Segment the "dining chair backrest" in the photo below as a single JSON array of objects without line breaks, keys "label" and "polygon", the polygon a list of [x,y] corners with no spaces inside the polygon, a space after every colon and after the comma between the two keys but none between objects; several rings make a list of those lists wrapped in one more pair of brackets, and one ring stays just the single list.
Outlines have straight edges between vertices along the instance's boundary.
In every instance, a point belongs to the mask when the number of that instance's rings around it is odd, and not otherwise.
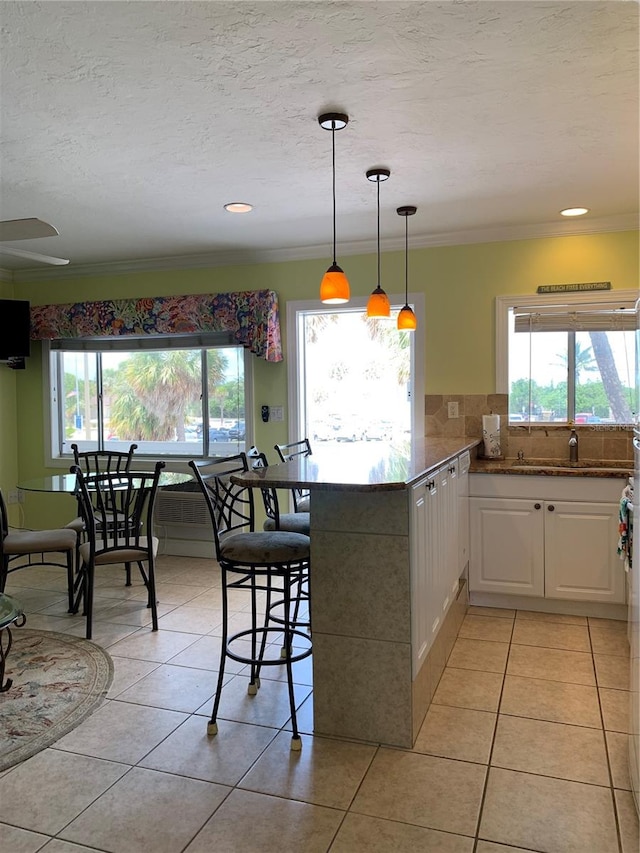
[{"label": "dining chair backrest", "polygon": [[312,451],[309,439],[305,437],[304,439],[294,442],[286,444],[278,444],[274,445],[274,449],[276,450],[281,461],[285,462],[299,456],[307,456],[312,455]]},{"label": "dining chair backrest", "polygon": [[[266,516],[273,521],[275,529],[281,529],[280,518],[280,507],[276,488],[266,487],[261,487],[261,493]],[[253,447],[248,454],[250,465],[253,470],[268,467],[266,455],[257,451],[257,448]],[[251,450],[256,451],[255,453],[251,455]]]},{"label": "dining chair backrest", "polygon": [[[277,444],[273,446],[277,452],[281,462],[286,462],[298,457],[312,455],[312,450],[309,440],[306,436],[304,439],[294,442],[286,444]],[[294,512],[308,511],[310,498],[308,490],[297,488],[291,488]]]},{"label": "dining chair backrest", "polygon": [[71,466],[71,472],[76,474],[78,498],[90,548],[90,559],[107,552],[120,552],[124,554],[132,549],[145,549],[150,546],[153,536],[153,510],[161,472],[166,463],[158,460],[152,472],[140,472],[122,471],[85,474],[80,466]]},{"label": "dining chair backrest", "polygon": [[125,472],[130,470],[133,457],[138,445],[134,443],[130,445],[129,450],[125,451],[99,450],[81,451],[75,443],[71,445],[74,457],[74,464],[80,467],[85,475],[100,473],[117,472]]},{"label": "dining chair backrest", "polygon": [[245,452],[230,456],[204,460],[191,460],[189,464],[204,497],[209,513],[213,530],[216,559],[221,560],[221,542],[232,534],[255,531],[255,508],[253,491],[251,487],[232,483],[230,478],[232,474],[240,474],[250,470]]},{"label": "dining chair backrest", "polygon": [[0,536],[3,540],[8,533],[9,524],[8,521],[8,514],[6,505],[1,490],[0,493]]}]

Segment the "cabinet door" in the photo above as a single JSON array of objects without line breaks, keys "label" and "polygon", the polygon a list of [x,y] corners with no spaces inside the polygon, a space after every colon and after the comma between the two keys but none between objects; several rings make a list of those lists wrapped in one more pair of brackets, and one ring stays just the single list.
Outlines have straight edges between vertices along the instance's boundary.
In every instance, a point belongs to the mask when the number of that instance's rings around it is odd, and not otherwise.
[{"label": "cabinet door", "polygon": [[443,621],[443,603],[446,595],[445,568],[444,529],[446,522],[443,502],[446,488],[446,481],[442,469],[433,475],[426,485],[425,494],[425,504],[427,559],[429,565],[427,595],[427,614],[429,638],[428,642],[429,648],[434,641]]},{"label": "cabinet door", "polygon": [[542,502],[528,499],[470,498],[470,529],[471,539],[469,573],[469,591],[479,591],[534,596],[544,596],[544,515]]},{"label": "cabinet door", "polygon": [[458,573],[458,579],[466,569],[469,559],[469,472],[461,473],[459,469],[458,478]]},{"label": "cabinet door", "polygon": [[448,488],[445,498],[445,511],[448,521],[446,529],[447,568],[446,573],[447,580],[445,594],[445,611],[451,604],[457,596],[460,571],[459,570],[459,481],[458,459],[450,462],[448,466]]},{"label": "cabinet door", "polygon": [[625,576],[624,567],[617,555],[618,525],[618,505],[604,503],[556,502],[550,501],[545,503],[545,597],[554,598],[624,603],[625,593]]},{"label": "cabinet door", "polygon": [[454,527],[456,523],[455,490],[456,485],[455,466],[447,465],[437,471],[437,494],[435,498],[438,507],[433,508],[434,496],[431,494],[431,513],[437,513],[438,519],[437,535],[440,541],[439,545],[438,574],[436,593],[440,620],[443,621],[452,599],[452,576],[458,567],[453,551]]},{"label": "cabinet door", "polygon": [[411,623],[412,645],[412,662],[413,678],[417,675],[430,647],[429,602],[429,591],[432,567],[429,550],[430,546],[428,535],[427,508],[426,493],[427,489],[426,480],[412,487],[411,495],[412,502],[411,513],[411,536],[410,540],[411,554]]}]

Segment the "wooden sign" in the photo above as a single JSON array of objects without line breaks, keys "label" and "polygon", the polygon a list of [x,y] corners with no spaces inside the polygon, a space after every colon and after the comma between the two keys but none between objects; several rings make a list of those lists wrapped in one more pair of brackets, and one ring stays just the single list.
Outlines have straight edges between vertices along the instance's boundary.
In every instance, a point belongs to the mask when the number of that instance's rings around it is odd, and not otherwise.
[{"label": "wooden sign", "polygon": [[603,291],[612,289],[611,282],[589,282],[587,283],[559,284],[553,285],[542,285],[537,287],[537,293],[577,292],[582,291]]}]

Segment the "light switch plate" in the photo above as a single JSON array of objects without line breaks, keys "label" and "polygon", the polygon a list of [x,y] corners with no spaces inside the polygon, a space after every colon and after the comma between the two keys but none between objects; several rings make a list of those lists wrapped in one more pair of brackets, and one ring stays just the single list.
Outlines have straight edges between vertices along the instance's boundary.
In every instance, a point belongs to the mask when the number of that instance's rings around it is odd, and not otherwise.
[{"label": "light switch plate", "polygon": [[271,421],[276,422],[281,422],[284,420],[283,413],[283,406],[271,406]]}]

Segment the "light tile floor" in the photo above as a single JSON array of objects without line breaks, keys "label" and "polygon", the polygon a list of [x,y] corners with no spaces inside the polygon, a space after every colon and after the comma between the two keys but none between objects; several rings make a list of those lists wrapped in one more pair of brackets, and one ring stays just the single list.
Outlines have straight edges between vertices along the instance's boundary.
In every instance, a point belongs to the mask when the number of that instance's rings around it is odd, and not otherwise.
[{"label": "light tile floor", "polygon": [[[312,736],[311,660],[296,665],[296,687],[303,744],[300,754],[289,751],[287,695],[282,673],[265,672],[258,697],[247,696],[247,677],[241,665],[231,664],[223,693],[218,736],[206,736],[218,662],[221,618],[219,583],[215,562],[163,556],[158,563],[160,632],[151,633],[141,584],[126,589],[122,570],[113,567],[102,572],[96,594],[94,641],[110,649],[116,673],[106,702],[92,716],[50,748],[0,775],[0,850],[15,853],[139,853],[325,853],[527,853],[639,853],[638,826],[626,764],[628,649],[624,624],[600,619],[470,607],[413,751]],[[19,598],[28,610],[28,626],[84,635],[84,619],[66,615],[64,574],[52,568],[33,568],[12,574],[7,591]],[[234,624],[243,625],[244,602],[234,595]]]}]

